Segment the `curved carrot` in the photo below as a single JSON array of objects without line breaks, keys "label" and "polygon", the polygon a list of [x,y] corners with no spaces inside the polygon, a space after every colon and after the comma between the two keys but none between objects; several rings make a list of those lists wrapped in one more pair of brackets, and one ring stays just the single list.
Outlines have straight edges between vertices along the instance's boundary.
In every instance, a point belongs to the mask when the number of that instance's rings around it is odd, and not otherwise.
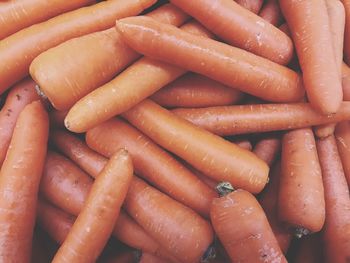
[{"label": "curved carrot", "polygon": [[340,107],[337,113],[332,115],[325,115],[321,114],[317,111],[308,103],[274,104],[239,105],[214,107],[194,109],[176,109],[172,111],[176,115],[189,121],[197,126],[208,130],[216,134],[223,135],[230,135],[261,132],[296,129],[318,125],[332,123],[350,119],[350,102],[342,102]]},{"label": "curved carrot", "polygon": [[118,217],[120,209],[123,203],[133,176],[133,168],[131,158],[126,150],[121,149],[112,156],[102,171],[94,182],[83,208],[74,223],[66,238],[56,254],[52,262],[95,262],[102,251],[112,233],[113,227]]},{"label": "curved carrot", "polygon": [[321,165],[324,188],[325,192],[326,214],[326,218],[323,236],[323,241],[326,253],[327,262],[348,262],[350,259],[350,200],[349,189],[345,177],[334,136],[332,135],[324,139],[317,140],[317,149]]},{"label": "curved carrot", "polygon": [[[343,97],[341,81],[339,75],[338,69],[334,53],[329,18],[325,1],[315,0],[305,0],[299,1],[279,0],[280,6],[286,19],[293,38],[303,75],[303,80],[308,98],[313,107],[324,114],[329,114],[337,112],[340,106]],[[317,45],[312,44],[317,42]]]},{"label": "curved carrot", "polygon": [[[293,101],[298,101],[303,97],[304,93],[300,76],[295,72],[285,67],[241,49],[213,40],[204,38],[190,34],[172,26],[159,23],[149,17],[135,17],[125,18],[117,21],[117,29],[122,35],[124,39],[131,47],[147,56],[173,64],[194,72],[199,73],[229,86],[235,88],[266,100],[282,102]],[[191,1],[190,3],[200,3],[203,1]],[[166,45],[167,49],[160,49]]]},{"label": "curved carrot", "polygon": [[35,100],[39,99],[34,88],[35,84],[36,83],[29,78],[26,78],[15,85],[10,91],[7,97],[5,104],[0,112],[0,168],[6,155],[17,119],[20,113],[24,107]]},{"label": "curved carrot", "polygon": [[342,163],[347,182],[350,188],[350,125],[349,121],[343,121],[345,122],[341,122],[336,125],[335,134],[334,134],[336,139],[337,145],[337,146]]},{"label": "curved carrot", "polygon": [[84,0],[62,1],[50,1],[32,0],[28,1],[18,0],[14,0],[6,2],[1,2],[0,5],[0,40],[24,28],[32,25],[46,20],[50,18],[58,15],[95,2],[97,1],[92,0]]},{"label": "curved carrot", "polygon": [[13,84],[28,74],[30,64],[34,58],[44,51],[61,43],[69,39],[93,32],[106,29],[112,26],[117,18],[125,17],[138,14],[155,2],[155,0],[132,0],[128,1],[118,0],[112,0],[110,1],[104,1],[91,6],[86,7],[62,14],[51,19],[24,29],[0,41],[0,73],[1,77],[0,82],[0,94],[2,93]]},{"label": "curved carrot", "polygon": [[288,131],[283,137],[282,142],[282,149],[281,162],[282,170],[280,179],[278,201],[278,211],[280,220],[287,223],[294,228],[296,237],[301,237],[308,234],[320,231],[324,225],[325,217],[325,204],[321,168],[318,159],[314,134],[310,128]]},{"label": "curved carrot", "polygon": [[346,17],[345,31],[344,40],[345,40],[344,45],[344,49],[345,61],[348,63],[350,63],[350,0],[341,0],[342,3],[345,9]]},{"label": "curved carrot", "polygon": [[37,198],[38,190],[44,164],[48,137],[48,116],[40,101],[34,101],[23,109],[18,118],[16,124],[7,155],[0,172],[0,261],[5,262],[30,262],[32,239],[35,221]]},{"label": "curved carrot", "polygon": [[[69,40],[56,47],[44,52],[34,59],[30,67],[31,74],[52,103],[55,108],[62,110],[68,110],[73,104],[93,90],[107,82],[120,72],[129,64],[135,60],[140,56],[125,43],[118,32],[113,27],[106,30],[93,33]],[[179,26],[187,19],[187,15],[171,4],[167,4],[146,15],[162,22]]]},{"label": "curved carrot", "polygon": [[270,166],[272,165],[279,153],[281,148],[281,141],[279,137],[279,136],[272,134],[274,135],[269,135],[260,139],[255,145],[253,151],[258,157],[264,161]]},{"label": "curved carrot", "polygon": [[266,0],[264,4],[259,13],[259,16],[263,18],[265,20],[273,25],[278,27],[281,23],[283,21],[283,17],[280,9],[279,4],[277,0]]},{"label": "curved carrot", "polygon": [[226,87],[220,83],[198,74],[189,73],[177,79],[152,95],[151,99],[162,106],[167,107],[190,107],[190,108],[215,106],[224,105],[229,105],[237,103],[243,96],[243,94],[236,90]]},{"label": "curved carrot", "polygon": [[65,128],[64,124],[64,120],[68,112],[69,111],[62,111],[52,110],[49,114],[50,121],[50,125],[55,128],[61,128],[59,129]]},{"label": "curved carrot", "polygon": [[293,261],[293,263],[316,263],[323,262],[322,253],[319,253],[323,250],[319,234],[318,235],[311,235],[301,239],[301,240],[297,250],[295,253],[295,257]]},{"label": "curved carrot", "polygon": [[173,114],[150,100],[144,100],[144,101],[122,115],[128,120],[128,121],[156,142],[168,150],[174,153],[205,174],[217,180],[224,180],[229,182],[238,187],[246,189],[254,193],[260,192],[268,181],[268,166],[254,154],[247,150],[241,148],[215,135],[197,127]]},{"label": "curved carrot", "polygon": [[245,8],[250,11],[256,14],[259,13],[260,10],[264,2],[263,0],[236,0],[237,3]]}]

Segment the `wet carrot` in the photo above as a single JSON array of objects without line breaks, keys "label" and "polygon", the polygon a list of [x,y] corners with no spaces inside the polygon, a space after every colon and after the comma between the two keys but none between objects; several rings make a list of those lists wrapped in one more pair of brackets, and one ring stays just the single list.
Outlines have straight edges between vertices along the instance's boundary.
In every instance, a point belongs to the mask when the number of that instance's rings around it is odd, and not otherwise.
[{"label": "wet carrot", "polygon": [[344,40],[345,40],[344,45],[344,49],[345,61],[348,63],[350,63],[350,24],[350,0],[341,0],[342,3],[345,9],[346,17],[345,31]]},{"label": "wet carrot", "polygon": [[349,187],[350,187],[350,125],[349,121],[345,121],[337,124],[335,131],[335,136],[339,153],[344,171]]},{"label": "wet carrot", "polygon": [[260,10],[264,2],[263,0],[236,0],[237,3],[245,8],[250,11],[256,14],[259,13]]},{"label": "wet carrot", "polygon": [[258,157],[264,161],[270,166],[272,165],[275,160],[276,160],[281,148],[281,141],[278,135],[274,134],[270,135],[268,135],[260,139],[255,145],[253,151]]},{"label": "wet carrot", "polygon": [[259,16],[263,18],[265,20],[275,26],[279,27],[282,21],[283,21],[283,17],[280,9],[279,4],[277,0],[266,0],[264,4],[259,13]]}]

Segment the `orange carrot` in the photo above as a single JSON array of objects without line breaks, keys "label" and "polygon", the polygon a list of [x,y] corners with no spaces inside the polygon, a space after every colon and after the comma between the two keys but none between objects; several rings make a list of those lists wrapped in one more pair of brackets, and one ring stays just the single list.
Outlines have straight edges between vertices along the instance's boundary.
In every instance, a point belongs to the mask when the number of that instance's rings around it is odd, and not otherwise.
[{"label": "orange carrot", "polygon": [[95,262],[102,251],[107,242],[109,237],[112,233],[113,227],[119,215],[120,209],[123,203],[133,176],[133,168],[131,158],[126,150],[121,149],[112,156],[102,171],[98,176],[93,185],[82,210],[75,221],[66,238],[56,254],[52,262],[79,262],[83,263],[88,262]]},{"label": "orange carrot", "polygon": [[33,232],[35,221],[37,198],[39,184],[44,164],[48,137],[48,116],[40,101],[35,101],[25,107],[18,117],[7,155],[0,172],[0,262],[30,262]]},{"label": "orange carrot", "polygon": [[319,235],[311,235],[306,237],[301,240],[297,250],[295,253],[295,257],[293,261],[293,263],[316,263],[323,262],[322,248]]},{"label": "orange carrot", "polygon": [[282,143],[282,149],[281,162],[282,170],[280,179],[278,201],[278,211],[280,220],[287,223],[293,228],[295,236],[299,238],[310,233],[318,232],[322,229],[325,219],[325,207],[324,192],[322,180],[321,169],[317,155],[316,146],[314,135],[310,128],[306,128],[289,131],[283,136]]},{"label": "orange carrot", "polygon": [[117,18],[125,17],[138,14],[155,2],[155,0],[132,0],[128,1],[118,0],[112,0],[110,1],[104,1],[91,6],[78,9],[58,16],[46,21],[24,29],[0,41],[0,73],[1,77],[0,82],[0,94],[2,93],[13,84],[28,74],[30,64],[34,58],[44,51],[61,43],[69,39],[93,32],[106,29],[112,26]]},{"label": "orange carrot", "polygon": [[344,49],[345,61],[348,63],[350,63],[350,0],[341,0],[342,3],[345,9],[346,16],[345,32],[344,41],[345,39],[344,45]]},{"label": "orange carrot", "polygon": [[350,102],[342,102],[338,112],[335,114],[327,116],[319,113],[308,103],[274,104],[239,105],[214,107],[195,109],[176,109],[171,111],[180,117],[185,119],[202,128],[204,128],[216,134],[223,135],[229,135],[273,131],[294,129],[307,127],[324,124],[337,122],[350,119]]},{"label": "orange carrot", "polygon": [[257,193],[261,191],[267,182],[268,178],[268,166],[254,154],[247,150],[241,148],[211,133],[197,127],[173,114],[150,100],[146,100],[122,115],[136,127],[160,145],[177,155],[197,169],[201,171],[205,174],[217,180],[228,181],[234,185],[252,192]]},{"label": "orange carrot", "polygon": [[[44,52],[34,59],[30,67],[31,74],[52,103],[55,108],[62,110],[68,110],[73,104],[93,90],[107,82],[120,72],[129,64],[135,60],[140,56],[123,42],[119,33],[113,27],[106,30],[93,33],[69,40],[56,47]],[[162,22],[179,26],[187,19],[187,15],[171,4],[167,4],[146,15]]]},{"label": "orange carrot", "polygon": [[253,151],[258,157],[264,161],[270,166],[272,165],[278,155],[280,151],[281,145],[281,141],[278,135],[272,134],[273,135],[268,135],[260,139],[255,145]]},{"label": "orange carrot", "polygon": [[293,45],[291,39],[281,31],[266,21],[262,18],[246,9],[235,2],[230,0],[215,0],[214,5],[212,0],[191,1],[181,0],[170,0],[175,5],[176,5],[195,18],[207,28],[219,36],[228,43],[233,45],[280,64],[287,64],[291,58],[293,51]]},{"label": "orange carrot", "polygon": [[15,1],[0,2],[0,40],[24,28],[32,25],[46,20],[50,18],[58,15],[95,2],[97,1],[92,0],[84,0],[62,1],[45,1],[37,0],[25,1],[13,0]]},{"label": "orange carrot", "polygon": [[323,241],[325,248],[327,262],[349,262],[350,258],[350,202],[349,189],[345,177],[344,172],[339,155],[335,139],[333,135],[331,135],[324,139],[317,140],[317,149],[321,165],[324,188],[325,192],[326,214],[326,218],[323,236]]},{"label": "orange carrot", "polygon": [[335,131],[335,136],[339,153],[344,171],[347,181],[349,188],[350,186],[350,125],[349,121],[345,121],[337,124]]},{"label": "orange carrot", "polygon": [[52,110],[49,114],[50,121],[50,125],[55,128],[65,128],[64,124],[64,120],[68,112],[69,111],[62,111]]},{"label": "orange carrot", "polygon": [[[333,47],[330,23],[326,4],[324,0],[305,0],[299,1],[279,0],[280,6],[286,19],[293,38],[303,75],[303,79],[308,99],[315,109],[324,114],[329,114],[337,112],[340,106],[343,97],[341,81],[339,75],[337,64]],[[312,44],[317,42],[317,45]]]},{"label": "orange carrot", "polygon": [[17,119],[20,113],[27,104],[29,104],[35,100],[40,99],[36,93],[34,88],[35,82],[28,78],[26,78],[15,85],[10,91],[7,97],[5,104],[0,112],[0,168],[5,158],[15,125]]},{"label": "orange carrot", "polygon": [[[225,84],[266,100],[282,102],[298,101],[303,97],[304,93],[300,76],[295,72],[285,67],[241,49],[213,40],[204,38],[190,34],[170,25],[161,24],[153,19],[145,17],[130,17],[117,21],[117,29],[122,35],[124,39],[131,47],[147,56],[167,62],[201,74]],[[186,1],[189,3],[200,3],[203,1]],[[168,49],[160,49],[166,45]]]},{"label": "orange carrot", "polygon": [[283,19],[283,17],[280,9],[279,4],[277,0],[266,0],[264,4],[259,13],[259,16],[263,18],[265,20],[273,25],[279,27]]},{"label": "orange carrot", "polygon": [[250,11],[256,14],[259,13],[260,10],[262,6],[264,1],[262,0],[236,0],[237,3],[245,8]]}]

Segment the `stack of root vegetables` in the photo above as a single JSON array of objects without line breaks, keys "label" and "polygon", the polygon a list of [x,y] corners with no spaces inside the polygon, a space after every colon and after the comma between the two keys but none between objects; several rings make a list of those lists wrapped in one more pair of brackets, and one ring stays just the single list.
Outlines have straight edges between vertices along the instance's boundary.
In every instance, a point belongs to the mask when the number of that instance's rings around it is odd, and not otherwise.
[{"label": "stack of root vegetables", "polygon": [[201,262],[278,263],[282,262],[311,263],[350,263],[350,257],[350,9],[350,0],[109,0],[105,1],[83,0],[9,0],[0,3],[0,262],[56,262],[83,263],[90,262],[197,263]]}]

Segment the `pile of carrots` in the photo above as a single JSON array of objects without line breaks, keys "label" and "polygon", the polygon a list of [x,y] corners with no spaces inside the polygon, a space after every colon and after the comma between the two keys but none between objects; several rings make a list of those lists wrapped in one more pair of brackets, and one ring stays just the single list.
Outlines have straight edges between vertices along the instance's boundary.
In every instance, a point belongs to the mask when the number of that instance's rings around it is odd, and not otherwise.
[{"label": "pile of carrots", "polygon": [[39,263],[47,262],[190,263],[258,262],[267,263],[350,263],[350,0],[112,0],[102,1],[86,0],[54,1],[32,0],[8,0],[0,3],[0,262]]}]

